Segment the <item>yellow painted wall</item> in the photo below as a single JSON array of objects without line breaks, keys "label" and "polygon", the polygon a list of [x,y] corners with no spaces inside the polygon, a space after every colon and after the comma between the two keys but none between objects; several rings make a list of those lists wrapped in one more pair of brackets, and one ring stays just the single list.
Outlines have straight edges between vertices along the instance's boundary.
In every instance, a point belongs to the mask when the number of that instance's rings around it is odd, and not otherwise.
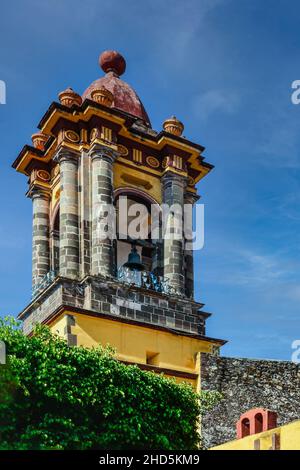
[{"label": "yellow painted wall", "polygon": [[[116,351],[117,358],[121,360],[139,364],[147,364],[147,353],[158,353],[159,355],[154,366],[181,372],[191,373],[199,375],[200,370],[199,363],[199,352],[211,352],[212,343],[185,336],[177,335],[164,331],[126,323],[74,313],[70,311],[65,313],[75,316],[76,325],[71,327],[72,334],[77,335],[77,344],[86,347],[95,347],[99,344],[112,346]],[[66,324],[66,317],[64,313],[50,325],[52,331],[64,337],[64,328]],[[198,388],[198,380],[193,378],[189,379],[181,379],[191,383]],[[180,377],[175,379],[181,381]]]},{"label": "yellow painted wall", "polygon": [[[128,165],[126,166],[117,162],[116,162],[114,166],[114,189],[116,190],[123,187],[130,187],[138,189],[150,195],[157,203],[161,203],[162,198],[161,195],[161,184],[160,177],[156,175],[151,175],[133,167]],[[130,178],[131,176],[135,182],[134,178],[141,181],[142,184],[130,183]],[[144,187],[144,182],[148,186]]]},{"label": "yellow painted wall", "polygon": [[254,441],[260,439],[260,450],[269,450],[272,446],[272,435],[277,433],[280,437],[280,450],[300,450],[300,420],[298,420],[274,429],[246,437],[238,440],[230,441],[221,445],[212,448],[209,450],[254,450]]}]

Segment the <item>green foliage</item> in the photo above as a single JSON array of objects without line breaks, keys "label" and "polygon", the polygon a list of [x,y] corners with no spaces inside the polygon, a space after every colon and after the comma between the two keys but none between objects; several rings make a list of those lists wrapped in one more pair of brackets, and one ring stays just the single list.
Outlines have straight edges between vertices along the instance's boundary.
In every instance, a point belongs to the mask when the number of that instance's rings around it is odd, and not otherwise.
[{"label": "green foliage", "polygon": [[0,365],[0,443],[2,449],[192,449],[199,445],[198,422],[199,415],[208,410],[219,398],[217,394],[205,393],[197,395],[188,384],[178,384],[162,375],[141,371],[137,366],[127,366],[117,361],[110,349],[100,347],[88,350],[82,347],[69,347],[64,340],[52,334],[47,327],[38,326],[33,337],[26,337],[15,323],[6,319],[0,322],[0,340],[5,341],[8,354],[7,366]]}]

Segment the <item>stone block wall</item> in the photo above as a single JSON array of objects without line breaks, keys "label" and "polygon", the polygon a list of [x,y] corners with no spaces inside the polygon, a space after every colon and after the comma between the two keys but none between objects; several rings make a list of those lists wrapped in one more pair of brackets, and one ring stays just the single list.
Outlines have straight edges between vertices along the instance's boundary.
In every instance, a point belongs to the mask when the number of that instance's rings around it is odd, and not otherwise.
[{"label": "stone block wall", "polygon": [[92,313],[112,316],[168,328],[191,334],[205,335],[205,322],[207,314],[198,310],[201,304],[185,299],[163,295],[143,289],[131,287],[113,280],[104,280],[91,276],[82,283],[58,278],[27,307],[22,315],[24,322],[24,332],[29,333],[36,322],[44,322],[61,306],[86,310]]},{"label": "stone block wall", "polygon": [[300,418],[300,365],[286,361],[278,361],[223,357],[214,356],[201,352],[201,387],[205,390],[217,390],[223,394],[223,400],[209,413],[202,419],[202,431],[205,445],[209,447],[236,439],[236,424],[241,414],[252,408],[260,407],[269,409],[278,413],[278,426]]}]

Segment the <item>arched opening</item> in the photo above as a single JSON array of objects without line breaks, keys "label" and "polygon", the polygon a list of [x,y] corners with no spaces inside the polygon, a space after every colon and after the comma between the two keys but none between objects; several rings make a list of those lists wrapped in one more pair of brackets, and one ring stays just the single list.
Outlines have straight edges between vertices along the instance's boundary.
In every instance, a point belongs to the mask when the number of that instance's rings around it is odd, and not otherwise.
[{"label": "arched opening", "polygon": [[246,437],[246,436],[250,435],[250,422],[248,418],[244,418],[242,421],[241,425],[242,437]]},{"label": "arched opening", "polygon": [[[116,274],[119,279],[124,280],[128,276],[133,276],[126,281],[140,286],[149,287],[153,284],[156,276],[158,279],[161,274],[161,268],[159,242],[157,239],[153,240],[151,231],[153,214],[159,211],[159,205],[146,194],[140,191],[129,188],[117,191],[115,197],[115,204],[117,219],[115,253]],[[139,266],[134,266],[138,269],[133,268],[134,274],[130,268],[133,255]],[[153,210],[153,204],[156,208]]]},{"label": "arched opening", "polygon": [[254,418],[255,422],[255,433],[259,433],[263,431],[263,417],[261,413],[257,413]]}]

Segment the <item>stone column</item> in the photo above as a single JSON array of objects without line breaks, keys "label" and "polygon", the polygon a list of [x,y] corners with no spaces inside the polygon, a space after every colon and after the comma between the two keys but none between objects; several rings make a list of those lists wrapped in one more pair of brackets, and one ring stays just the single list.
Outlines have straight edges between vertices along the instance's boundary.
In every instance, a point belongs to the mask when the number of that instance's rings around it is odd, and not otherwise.
[{"label": "stone column", "polygon": [[[168,278],[168,283],[173,289],[176,294],[184,295],[185,291],[184,262],[184,252],[183,254],[184,244],[183,233],[174,229],[174,216],[168,215],[166,222],[164,231],[168,233],[163,233],[164,241],[164,277]],[[163,203],[170,207],[176,205],[182,209],[181,223],[182,222],[184,199],[184,193],[186,185],[186,177],[169,171],[162,177],[162,189]]]},{"label": "stone column", "polygon": [[60,200],[60,236],[59,259],[59,274],[64,277],[72,279],[77,279],[79,275],[79,233],[78,200],[78,154],[62,148],[57,154],[56,159],[59,163],[60,167],[60,183],[61,187]]},{"label": "stone column", "polygon": [[83,278],[87,275],[91,275],[91,255],[90,251],[91,247],[91,160],[89,154],[82,150],[78,169],[80,190],[79,195],[79,218],[80,262],[80,277]]},{"label": "stone column", "polygon": [[42,189],[37,188],[33,190],[31,195],[33,206],[33,226],[32,249],[32,287],[33,291],[49,271],[50,269],[50,257],[49,234],[49,216],[50,194]]},{"label": "stone column", "polygon": [[[193,250],[189,250],[185,249],[184,251],[185,267],[185,290],[186,296],[190,298],[194,298],[194,257]],[[185,192],[184,199],[184,203],[193,206],[194,204],[199,198],[197,194],[190,192]]]},{"label": "stone column", "polygon": [[111,217],[113,209],[113,165],[116,155],[112,150],[98,144],[95,144],[90,151],[92,162],[92,246],[91,250],[92,266],[92,274],[96,276],[100,275],[107,276],[113,276],[115,271],[113,264],[113,243],[112,234]]}]

